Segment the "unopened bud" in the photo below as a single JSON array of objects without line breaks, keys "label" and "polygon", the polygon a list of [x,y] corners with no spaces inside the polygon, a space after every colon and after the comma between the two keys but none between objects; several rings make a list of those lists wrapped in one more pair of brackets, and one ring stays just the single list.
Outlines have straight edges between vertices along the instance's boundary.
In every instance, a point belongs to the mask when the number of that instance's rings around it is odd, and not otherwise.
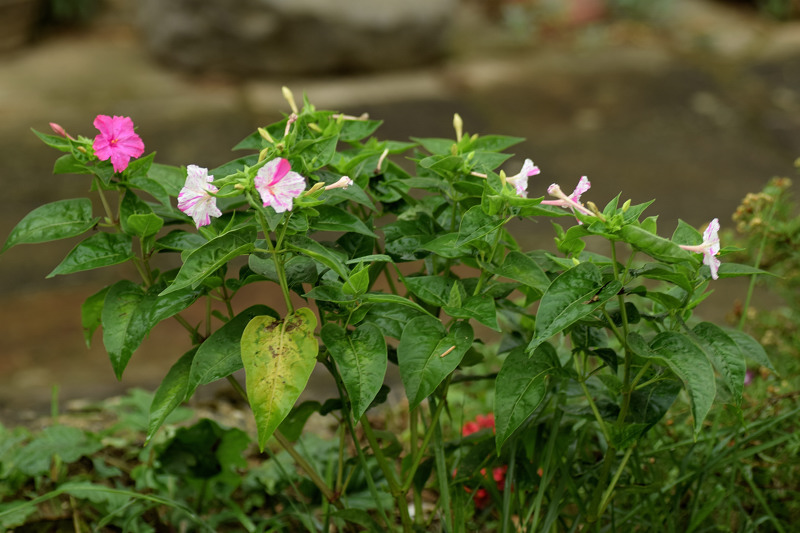
[{"label": "unopened bud", "polygon": [[265,128],[259,127],[258,132],[262,138],[273,144],[276,142],[274,140],[269,133]]},{"label": "unopened bud", "polygon": [[310,123],[306,126],[308,126],[308,128],[316,132],[321,133],[322,133],[323,130],[315,123]]},{"label": "unopened bud", "polygon": [[625,201],[622,207],[622,212],[625,213],[630,208],[631,204],[631,199],[629,199]]},{"label": "unopened bud", "polygon": [[269,148],[265,148],[260,151],[258,161],[259,162],[263,161],[266,158]]},{"label": "unopened bud", "polygon": [[352,185],[354,181],[347,176],[342,176],[338,181],[332,184],[325,186],[325,190],[329,190],[339,188],[343,188],[345,189]]},{"label": "unopened bud", "polygon": [[459,114],[455,112],[453,120],[453,125],[455,130],[456,136],[456,141],[459,142],[461,141],[463,133],[463,121]]},{"label": "unopened bud", "polygon": [[69,138],[69,136],[66,132],[63,127],[56,123],[50,122],[49,124],[52,130],[57,134],[63,137],[68,138]]},{"label": "unopened bud", "polygon": [[299,114],[299,111],[291,91],[288,87],[282,86],[282,91],[283,96],[288,103],[289,103],[290,107],[295,114]]}]

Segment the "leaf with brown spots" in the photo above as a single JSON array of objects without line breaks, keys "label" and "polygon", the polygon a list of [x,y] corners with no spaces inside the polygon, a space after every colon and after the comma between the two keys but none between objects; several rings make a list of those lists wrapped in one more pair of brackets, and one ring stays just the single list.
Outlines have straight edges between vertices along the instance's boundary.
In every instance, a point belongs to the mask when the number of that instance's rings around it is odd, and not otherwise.
[{"label": "leaf with brown spots", "polygon": [[262,452],[268,439],[288,414],[305,387],[316,363],[318,343],[313,334],[317,324],[315,316],[309,308],[301,308],[281,321],[269,316],[256,316],[249,323],[242,334],[241,343],[241,356],[246,375],[247,394],[256,420],[259,446]]}]

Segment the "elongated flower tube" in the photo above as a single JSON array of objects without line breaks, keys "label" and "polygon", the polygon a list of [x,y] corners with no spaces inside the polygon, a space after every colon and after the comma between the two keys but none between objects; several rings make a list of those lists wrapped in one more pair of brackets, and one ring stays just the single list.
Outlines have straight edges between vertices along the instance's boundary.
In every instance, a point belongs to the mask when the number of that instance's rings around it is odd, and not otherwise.
[{"label": "elongated flower tube", "polygon": [[703,234],[703,242],[699,245],[679,245],[683,249],[695,253],[699,253],[703,254],[703,263],[709,267],[712,279],[718,280],[718,271],[721,263],[716,256],[720,250],[720,242],[718,234],[720,227],[719,221],[716,217],[709,224]]},{"label": "elongated flower tube", "polygon": [[216,193],[219,189],[210,183],[214,180],[214,175],[208,175],[208,170],[194,165],[187,165],[187,178],[184,186],[181,190],[178,197],[178,208],[186,214],[192,217],[197,228],[210,224],[210,216],[218,217],[222,214],[216,205],[216,198],[210,193]]},{"label": "elongated flower tube", "polygon": [[134,125],[130,117],[98,115],[92,124],[101,132],[94,138],[93,147],[96,156],[102,161],[110,159],[115,172],[123,172],[128,166],[131,158],[138,158],[144,151],[144,144],[140,137],[134,132]]},{"label": "elongated flower tube", "polygon": [[586,215],[592,215],[593,213],[579,202],[581,195],[589,189],[591,185],[587,177],[583,176],[576,187],[572,194],[568,196],[561,190],[559,185],[554,183],[547,190],[549,194],[558,198],[558,200],[549,200],[540,202],[544,205],[555,205],[576,211]]},{"label": "elongated flower tube", "polygon": [[527,197],[528,178],[540,173],[540,169],[534,165],[530,159],[525,159],[522,169],[518,174],[506,178],[506,182],[514,187],[518,196],[525,198]]},{"label": "elongated flower tube", "polygon": [[306,183],[304,177],[297,173],[292,171],[288,160],[281,158],[275,158],[259,169],[254,181],[256,189],[259,193],[264,207],[271,207],[278,213],[289,211],[293,208],[293,199],[301,195],[305,188]]},{"label": "elongated flower tube", "polygon": [[329,190],[333,189],[342,188],[346,189],[354,183],[352,179],[347,176],[342,176],[338,181],[328,185],[324,187],[325,190]]}]

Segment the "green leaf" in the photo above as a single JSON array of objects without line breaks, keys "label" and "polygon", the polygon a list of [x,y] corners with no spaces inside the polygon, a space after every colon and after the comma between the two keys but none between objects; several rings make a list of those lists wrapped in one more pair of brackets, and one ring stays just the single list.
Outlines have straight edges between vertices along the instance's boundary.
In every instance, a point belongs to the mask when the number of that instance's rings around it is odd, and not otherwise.
[{"label": "green leaf", "polygon": [[413,409],[436,389],[448,375],[456,369],[466,352],[472,346],[473,332],[467,321],[459,321],[454,324],[448,333],[439,320],[430,316],[420,316],[410,321],[403,332],[398,347],[398,364],[405,391],[410,403],[409,407]]},{"label": "green leaf", "polygon": [[421,246],[424,250],[428,250],[444,258],[458,258],[471,255],[470,249],[457,245],[459,233],[448,233],[435,238],[427,242]]},{"label": "green leaf", "polygon": [[383,302],[372,304],[364,318],[364,322],[374,324],[381,330],[382,334],[392,337],[399,340],[406,325],[409,321],[421,315],[425,314],[424,310],[419,310],[409,306],[403,305],[399,305],[395,302]]},{"label": "green leaf", "polygon": [[374,292],[361,295],[360,299],[366,303],[382,303],[391,304],[392,306],[401,305],[409,307],[421,313],[431,316],[429,312],[415,302],[404,297],[398,295]]},{"label": "green leaf", "polygon": [[270,316],[256,316],[246,327],[241,340],[241,355],[246,374],[247,393],[256,420],[259,447],[262,452],[268,439],[287,415],[305,387],[316,363],[318,343],[313,334],[318,320],[309,308],[300,308],[283,320],[277,320]]},{"label": "green leaf", "polygon": [[462,302],[460,306],[456,307],[446,305],[442,308],[447,314],[454,318],[473,319],[496,331],[501,331],[497,321],[497,314],[494,299],[485,295],[475,295],[468,298]]},{"label": "green leaf", "polygon": [[54,174],[91,174],[91,171],[86,164],[79,160],[72,154],[65,154],[58,158],[54,164],[53,171]]},{"label": "green leaf", "polygon": [[729,329],[725,329],[725,331],[731,339],[735,341],[746,358],[764,367],[777,374],[776,370],[772,364],[763,347],[760,343],[747,333],[737,330]]},{"label": "green leaf", "polygon": [[46,276],[48,278],[58,275],[73,273],[117,264],[125,262],[132,258],[132,241],[130,236],[120,233],[111,233],[101,232],[93,235],[76,245],[55,269]]},{"label": "green leaf", "polygon": [[455,141],[451,139],[437,138],[421,138],[411,137],[412,140],[419,144],[429,152],[433,154],[450,154],[451,147],[455,144]]},{"label": "green leaf", "polygon": [[302,235],[293,235],[287,244],[288,248],[296,252],[307,256],[317,261],[330,268],[346,281],[349,275],[349,270],[344,264],[344,254],[340,254],[309,238]]},{"label": "green leaf", "polygon": [[459,229],[459,236],[456,245],[461,246],[483,237],[500,227],[505,223],[505,219],[488,215],[483,211],[481,205],[476,205],[467,210],[463,215]]},{"label": "green leaf", "polygon": [[342,126],[339,136],[339,140],[346,142],[352,142],[359,141],[373,134],[383,122],[379,120],[345,120]]},{"label": "green leaf", "polygon": [[373,324],[367,323],[360,325],[352,332],[332,323],[328,323],[321,329],[321,340],[329,351],[337,365],[350,401],[354,419],[359,420],[377,395],[383,383],[387,367],[387,348],[383,334],[379,328]]},{"label": "green leaf", "polygon": [[541,403],[547,393],[547,377],[560,367],[554,348],[548,343],[543,343],[536,348],[530,358],[521,347],[511,351],[505,360],[495,381],[495,412],[496,445],[498,454],[504,443],[516,429],[522,425]]},{"label": "green leaf", "polygon": [[674,284],[688,292],[692,292],[692,285],[687,276],[675,270],[672,265],[662,264],[655,264],[651,263],[646,265],[639,271],[638,275],[645,278],[666,281],[670,282]]},{"label": "green leaf", "polygon": [[206,238],[197,233],[180,230],[175,230],[158,239],[155,244],[155,248],[183,252],[181,251],[193,250],[208,242]]},{"label": "green leaf", "polygon": [[103,340],[117,378],[121,379],[124,370],[133,353],[139,346],[151,329],[163,319],[170,317],[186,308],[196,300],[200,293],[188,289],[166,295],[158,293],[155,287],[146,292],[138,285],[127,280],[121,280],[110,287],[104,301],[101,318],[103,329]]},{"label": "green leaf", "polygon": [[299,405],[294,407],[279,426],[279,431],[283,434],[285,438],[291,442],[297,441],[301,437],[305,424],[310,416],[320,411],[322,405],[317,401],[308,400],[303,402]]},{"label": "green leaf", "polygon": [[[162,186],[170,196],[177,197],[185,183],[187,175],[186,169],[184,168],[156,163],[152,163],[146,176],[151,180],[156,182]],[[161,201],[159,192],[146,187],[139,182],[139,177],[135,177],[130,180],[132,185],[148,192]],[[165,202],[168,206],[169,201]]]},{"label": "green leaf", "polygon": [[537,314],[533,338],[526,351],[531,352],[544,341],[595,311],[600,306],[618,294],[622,286],[618,281],[614,280],[603,286],[602,275],[598,267],[585,261],[562,273],[550,285],[542,297]]},{"label": "green leaf", "polygon": [[625,225],[618,232],[619,237],[635,248],[658,260],[669,263],[673,263],[692,260],[692,254],[682,248],[677,244],[669,240],[663,238],[646,230],[639,226],[633,225]]},{"label": "green leaf", "polygon": [[92,216],[92,205],[90,200],[86,198],[80,198],[57,201],[43,205],[31,211],[14,227],[5,243],[2,252],[18,244],[47,242],[77,236],[91,229],[100,218]]},{"label": "green leaf", "polygon": [[31,131],[48,146],[55,149],[66,152],[71,151],[71,144],[70,140],[60,135],[48,134],[42,133],[32,128]]},{"label": "green leaf", "polygon": [[[131,325],[136,323],[134,319],[136,311],[145,296],[144,290],[138,285],[128,280],[121,280],[110,287],[105,298],[101,317],[103,326],[103,340],[117,378],[121,379],[122,374],[133,352],[139,344],[130,338],[138,335],[130,334]],[[135,343],[135,347],[130,345]]]},{"label": "green leaf", "polygon": [[529,256],[517,251],[511,251],[506,256],[501,266],[490,271],[494,274],[505,277],[524,284],[543,293],[547,290],[551,282],[550,279],[538,263]]},{"label": "green leaf", "polygon": [[192,362],[188,380],[186,399],[191,397],[198,386],[205,385],[226,377],[243,368],[241,353],[241,343],[243,332],[252,319],[258,316],[271,316],[276,320],[280,318],[277,312],[264,305],[257,304],[244,310],[219,328],[200,345]]},{"label": "green leaf", "polygon": [[370,277],[370,272],[369,268],[365,266],[361,266],[356,268],[350,275],[348,281],[341,287],[344,294],[355,296],[361,295],[369,289]]},{"label": "green leaf", "polygon": [[660,364],[671,369],[683,383],[689,395],[694,423],[695,438],[702,428],[703,423],[713,403],[716,393],[716,389],[714,369],[703,351],[686,336],[675,332],[665,331],[655,337],[649,346],[640,335],[634,332],[630,333],[627,339],[629,347],[639,355],[654,360]]},{"label": "green leaf", "polygon": [[129,216],[127,220],[127,231],[131,234],[141,238],[149,237],[157,233],[164,226],[164,220],[154,213],[147,214],[134,214]]},{"label": "green leaf", "polygon": [[91,340],[95,331],[101,324],[101,317],[106,295],[110,287],[105,287],[85,300],[81,307],[81,319],[84,337],[88,349],[91,345]]},{"label": "green leaf", "polygon": [[494,152],[499,152],[524,141],[525,139],[521,137],[517,137],[497,135],[486,135],[477,137],[474,141],[471,142],[469,149],[476,150],[484,150]]},{"label": "green leaf", "polygon": [[720,279],[756,275],[766,275],[775,276],[775,274],[749,265],[733,263],[722,262],[719,268],[718,273]]},{"label": "green leaf", "polygon": [[454,279],[441,276],[410,276],[405,278],[405,285],[412,293],[425,303],[439,307],[447,305],[451,289],[455,281]]},{"label": "green leaf", "polygon": [[187,398],[190,370],[192,366],[192,361],[197,349],[192,349],[181,357],[170,369],[160,384],[154,395],[149,412],[148,430],[145,445],[150,440],[172,412]]},{"label": "green leaf", "polygon": [[46,428],[24,448],[20,449],[14,467],[21,472],[29,476],[36,476],[49,473],[51,468],[53,458],[56,454],[65,463],[72,463],[84,456],[89,456],[103,447],[99,437],[78,428],[59,425],[55,425]]},{"label": "green leaf", "polygon": [[335,206],[322,204],[314,208],[319,212],[319,216],[313,219],[311,223],[311,227],[312,231],[332,231],[353,232],[373,237],[377,237],[367,226],[362,220],[348,212]]},{"label": "green leaf", "polygon": [[314,171],[328,164],[332,159],[335,153],[338,140],[338,135],[323,137],[317,139],[300,141],[294,147],[295,153],[292,155],[302,156],[304,162],[308,171]]},{"label": "green leaf", "polygon": [[170,293],[190,286],[194,288],[201,284],[207,277],[211,275],[233,258],[250,253],[254,249],[257,232],[255,228],[251,226],[242,228],[225,233],[209,241],[189,254],[172,284],[163,291],[162,295]]},{"label": "green leaf", "polygon": [[744,357],[738,345],[723,329],[716,325],[708,322],[701,322],[694,327],[693,331],[701,340],[707,354],[722,377],[724,382],[734,399],[734,405],[741,406],[743,388],[746,371],[746,365]]}]

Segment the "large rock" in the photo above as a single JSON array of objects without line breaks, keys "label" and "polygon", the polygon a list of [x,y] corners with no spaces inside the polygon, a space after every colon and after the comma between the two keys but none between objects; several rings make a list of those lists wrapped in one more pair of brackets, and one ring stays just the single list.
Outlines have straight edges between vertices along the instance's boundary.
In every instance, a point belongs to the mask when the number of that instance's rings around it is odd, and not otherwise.
[{"label": "large rock", "polygon": [[442,56],[445,50],[447,30],[458,0],[143,0],[139,12],[142,32],[147,45],[156,56],[174,65],[198,72],[220,72],[237,75],[342,73],[402,68],[431,62]]}]

